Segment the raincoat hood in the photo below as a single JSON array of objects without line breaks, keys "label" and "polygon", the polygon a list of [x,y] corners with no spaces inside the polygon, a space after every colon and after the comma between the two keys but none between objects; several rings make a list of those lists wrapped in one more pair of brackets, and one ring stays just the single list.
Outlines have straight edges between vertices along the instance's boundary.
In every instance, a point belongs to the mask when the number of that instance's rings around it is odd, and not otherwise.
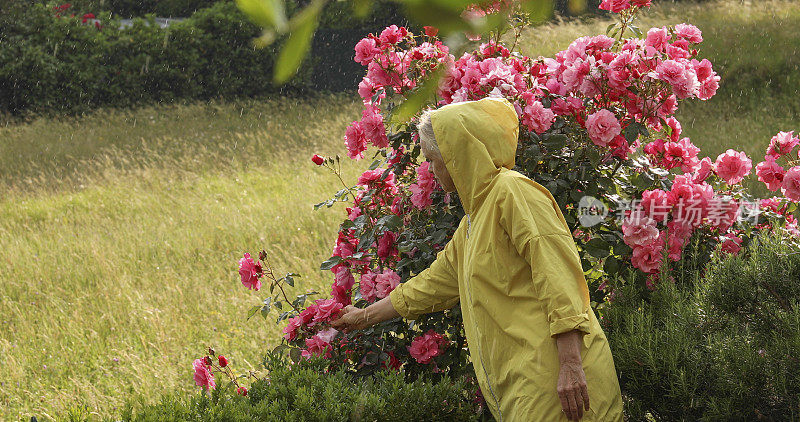
[{"label": "raincoat hood", "polygon": [[435,138],[446,167],[453,181],[465,212],[469,213],[477,209],[486,197],[494,178],[505,168],[510,170],[514,168],[519,131],[519,120],[513,105],[504,98],[487,97],[480,100],[455,103],[443,106],[431,113],[431,122]]}]

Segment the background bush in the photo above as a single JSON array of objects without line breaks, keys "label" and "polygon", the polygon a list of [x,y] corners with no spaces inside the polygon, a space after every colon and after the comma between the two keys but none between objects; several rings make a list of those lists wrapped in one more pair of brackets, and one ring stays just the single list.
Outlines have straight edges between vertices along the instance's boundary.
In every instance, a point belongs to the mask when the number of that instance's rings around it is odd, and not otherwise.
[{"label": "background bush", "polygon": [[738,256],[729,255],[714,259],[703,277],[697,276],[693,283],[660,283],[650,298],[630,285],[624,287],[604,314],[607,332],[624,396],[629,400],[625,407],[633,420],[644,420],[648,412],[658,420],[797,420],[800,415],[800,309],[800,251],[797,244],[768,232],[761,232]]},{"label": "background bush", "polygon": [[55,17],[52,7],[37,3],[6,3],[0,11],[0,111],[15,114],[26,112],[80,112],[99,106],[127,106],[139,103],[170,102],[179,99],[207,99],[215,97],[244,97],[276,92],[284,93],[300,93],[306,88],[311,72],[308,57],[300,73],[286,85],[278,87],[271,83],[273,62],[283,40],[259,51],[252,47],[252,39],[260,34],[260,29],[248,21],[232,2],[221,2],[199,11],[184,21],[162,28],[155,24],[152,17],[135,19],[132,26],[119,30],[119,20],[106,13],[97,14],[103,26],[99,29],[89,22],[85,24],[80,21],[82,15]]}]

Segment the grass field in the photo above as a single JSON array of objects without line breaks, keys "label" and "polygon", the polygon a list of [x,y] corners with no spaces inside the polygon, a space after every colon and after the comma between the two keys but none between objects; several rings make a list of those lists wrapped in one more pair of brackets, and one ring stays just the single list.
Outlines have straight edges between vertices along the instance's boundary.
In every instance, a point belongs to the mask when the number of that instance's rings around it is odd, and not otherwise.
[{"label": "grass field", "polygon": [[[354,96],[324,96],[310,100],[279,99],[147,108],[131,111],[104,110],[85,117],[60,120],[42,119],[0,128],[0,373],[0,420],[55,416],[82,404],[97,416],[113,416],[128,397],[152,401],[161,390],[192,389],[191,361],[210,345],[229,357],[237,369],[258,368],[261,352],[279,339],[279,327],[257,318],[245,323],[245,311],[266,295],[246,290],[238,281],[235,264],[243,252],[266,248],[278,272],[299,271],[298,290],[327,290],[330,280],[317,267],[329,255],[343,211],[341,207],[313,211],[311,205],[326,199],[340,187],[338,179],[309,161],[310,154],[345,154],[341,139],[348,122],[359,117],[360,103]],[[680,116],[688,135],[712,158],[729,147],[746,151],[757,160],[772,135],[779,130],[800,130],[797,65],[800,54],[800,4],[789,2],[746,3],[727,1],[700,6],[668,5],[650,13],[642,27],[687,21],[700,26],[706,39],[703,50],[723,76],[720,94],[708,101],[685,105]],[[602,33],[609,22],[598,20],[545,26],[525,33],[522,52],[549,55],[579,36]],[[345,180],[353,180],[368,163],[344,160]]]}]

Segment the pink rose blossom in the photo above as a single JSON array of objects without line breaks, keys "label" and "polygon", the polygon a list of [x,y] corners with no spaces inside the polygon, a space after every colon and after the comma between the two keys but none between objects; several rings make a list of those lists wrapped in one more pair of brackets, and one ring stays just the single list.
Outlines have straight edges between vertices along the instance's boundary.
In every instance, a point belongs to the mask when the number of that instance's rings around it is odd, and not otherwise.
[{"label": "pink rose blossom", "polygon": [[301,351],[301,357],[308,359],[314,356],[322,356],[326,358],[331,358],[330,344],[322,340],[319,336],[316,335],[312,337],[305,340],[306,345],[306,349]]},{"label": "pink rose blossom", "polygon": [[632,254],[631,261],[634,266],[646,273],[655,273],[661,265],[663,245],[658,242],[642,246],[634,246]]},{"label": "pink rose blossom", "polygon": [[362,159],[367,148],[367,141],[365,132],[360,121],[353,121],[351,125],[346,130],[344,139],[348,157],[355,160],[359,160]]},{"label": "pink rose blossom", "polygon": [[645,46],[650,46],[660,51],[664,51],[667,45],[669,40],[669,36],[666,27],[660,28],[651,28],[647,33],[645,41]]},{"label": "pink rose blossom", "polygon": [[373,302],[376,298],[376,292],[375,288],[376,280],[376,275],[373,271],[369,271],[361,276],[360,287],[361,295],[366,301]]},{"label": "pink rose blossom", "polygon": [[355,53],[354,60],[362,65],[367,65],[377,55],[381,53],[381,49],[377,47],[375,39],[369,38],[364,38],[358,42],[355,47]]},{"label": "pink rose blossom", "polygon": [[283,338],[290,342],[296,338],[298,328],[302,325],[302,318],[298,316],[297,317],[293,317],[289,319],[287,324],[282,331],[284,334]]},{"label": "pink rose blossom", "polygon": [[349,289],[344,286],[334,283],[331,290],[331,296],[336,302],[340,303],[344,306],[350,305],[352,302],[350,293]]},{"label": "pink rose blossom", "polygon": [[202,359],[195,359],[193,363],[194,373],[194,380],[197,386],[200,386],[206,389],[214,389],[216,386],[213,373],[209,370],[208,366],[204,363]]},{"label": "pink rose blossom", "polygon": [[317,306],[317,310],[314,316],[313,320],[315,323],[323,321],[327,321],[336,317],[340,311],[343,307],[341,303],[337,302],[333,299],[317,299],[315,302]]},{"label": "pink rose blossom", "polygon": [[623,10],[630,8],[630,0],[602,0],[599,6],[599,9],[610,11],[614,13],[619,13]]},{"label": "pink rose blossom", "polygon": [[424,334],[413,339],[411,344],[408,348],[410,355],[418,362],[424,364],[430,363],[433,358],[441,354],[445,340],[440,334],[431,329]]},{"label": "pink rose blossom", "polygon": [[800,143],[800,138],[793,136],[793,131],[787,132],[781,131],[771,138],[770,144],[767,150],[767,154],[772,156],[777,159],[784,155],[790,154],[793,148]]},{"label": "pink rose blossom", "polygon": [[342,265],[337,267],[335,271],[335,283],[342,286],[346,289],[350,289],[354,285],[355,281],[354,277],[348,267]]},{"label": "pink rose blossom", "polygon": [[376,275],[375,280],[375,290],[377,298],[381,299],[389,295],[389,293],[399,285],[400,277],[397,273],[389,269],[385,269],[382,273]]},{"label": "pink rose blossom", "polygon": [[319,338],[322,342],[327,343],[331,343],[333,339],[337,334],[338,332],[339,331],[331,327],[325,330],[319,331],[315,336]]},{"label": "pink rose blossom", "polygon": [[660,189],[656,189],[652,190],[645,190],[642,194],[641,202],[640,203],[644,211],[644,215],[652,219],[657,222],[663,221],[666,218],[671,207],[668,202],[668,197],[667,192]]},{"label": "pink rose blossom", "polygon": [[655,219],[645,216],[638,212],[623,220],[622,228],[623,230],[623,241],[631,247],[647,245],[651,243],[657,239],[659,234]]},{"label": "pink rose blossom", "polygon": [[588,116],[586,123],[587,132],[594,143],[600,146],[605,146],[621,133],[621,127],[619,122],[612,112],[606,109],[602,109]]},{"label": "pink rose blossom", "polygon": [[703,40],[701,32],[696,26],[686,23],[683,23],[675,25],[675,32],[678,37],[686,40],[692,43],[699,43]]},{"label": "pink rose blossom", "polygon": [[393,24],[382,31],[379,37],[382,44],[395,44],[404,38],[407,34],[407,29],[403,27],[399,27]]},{"label": "pink rose blossom", "polygon": [[714,172],[728,184],[733,185],[741,182],[746,175],[748,175],[752,167],[751,161],[744,152],[738,152],[729,148],[725,153],[719,155],[714,164]]},{"label": "pink rose blossom", "polygon": [[741,248],[742,238],[733,234],[729,234],[722,237],[721,248],[722,251],[730,254],[737,255]]},{"label": "pink rose blossom", "polygon": [[795,202],[800,201],[800,166],[794,166],[788,170],[784,176],[781,187],[781,190],[784,196]]},{"label": "pink rose blossom", "polygon": [[541,134],[549,129],[553,122],[555,115],[550,109],[544,107],[542,103],[538,101],[533,101],[525,106],[522,119],[522,123],[537,134]]},{"label": "pink rose blossom", "polygon": [[254,261],[249,253],[245,253],[243,258],[239,259],[239,272],[242,284],[249,289],[259,290],[261,286],[258,273],[259,266]]},{"label": "pink rose blossom", "polygon": [[771,191],[776,191],[781,188],[784,177],[785,169],[776,162],[774,156],[766,155],[765,160],[756,166],[756,173],[758,177],[758,180],[766,184]]},{"label": "pink rose blossom", "polygon": [[709,157],[704,157],[699,163],[693,175],[692,181],[697,184],[701,183],[705,181],[712,171],[713,165]]}]

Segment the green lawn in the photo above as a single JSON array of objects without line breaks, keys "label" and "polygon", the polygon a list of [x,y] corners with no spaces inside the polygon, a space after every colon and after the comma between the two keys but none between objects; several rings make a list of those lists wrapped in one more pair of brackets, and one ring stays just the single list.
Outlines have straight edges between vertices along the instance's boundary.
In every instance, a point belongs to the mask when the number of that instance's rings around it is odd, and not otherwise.
[{"label": "green lawn", "polygon": [[[160,391],[178,388],[192,390],[191,361],[210,345],[229,357],[237,369],[258,368],[261,351],[277,342],[280,328],[259,318],[245,323],[245,312],[266,295],[245,290],[238,281],[236,263],[243,252],[267,248],[278,272],[300,271],[299,290],[316,289],[327,295],[331,277],[318,270],[319,263],[329,256],[343,212],[342,206],[313,212],[312,205],[327,198],[340,187],[338,178],[309,162],[312,153],[345,155],[341,138],[348,123],[360,117],[360,99],[350,96],[325,96],[311,100],[282,99],[146,108],[130,111],[103,110],[88,116],[57,121],[45,119],[0,128],[0,366],[0,420],[54,416],[82,403],[101,416],[112,416],[128,396],[151,401]],[[706,41],[702,50],[723,76],[719,95],[706,102],[684,103],[680,116],[687,134],[712,158],[729,147],[744,150],[758,161],[770,137],[779,130],[800,130],[798,92],[800,48],[800,3],[769,1],[749,4],[729,0],[722,3],[671,4],[650,13],[641,27],[688,21],[702,28]],[[529,54],[551,54],[579,36],[602,33],[609,22],[598,20],[544,26],[525,33],[522,50]],[[369,162],[344,159],[345,180],[352,181]]]}]

